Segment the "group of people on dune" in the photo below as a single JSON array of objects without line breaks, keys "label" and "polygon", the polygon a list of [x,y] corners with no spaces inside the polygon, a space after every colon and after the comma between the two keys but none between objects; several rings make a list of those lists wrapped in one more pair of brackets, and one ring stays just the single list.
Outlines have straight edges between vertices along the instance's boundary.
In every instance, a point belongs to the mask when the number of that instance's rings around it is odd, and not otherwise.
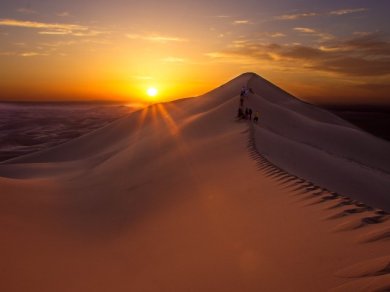
[{"label": "group of people on dune", "polygon": [[[245,86],[244,85],[241,89],[240,96],[240,104],[238,110],[237,117],[239,120],[243,119],[247,120],[252,121],[252,116],[253,112],[251,108],[247,107],[246,106],[244,111],[244,100],[248,98],[249,94],[250,93],[254,94],[253,93],[252,89]],[[259,111],[256,111],[253,118],[253,122],[256,123],[258,122],[259,116]]]}]

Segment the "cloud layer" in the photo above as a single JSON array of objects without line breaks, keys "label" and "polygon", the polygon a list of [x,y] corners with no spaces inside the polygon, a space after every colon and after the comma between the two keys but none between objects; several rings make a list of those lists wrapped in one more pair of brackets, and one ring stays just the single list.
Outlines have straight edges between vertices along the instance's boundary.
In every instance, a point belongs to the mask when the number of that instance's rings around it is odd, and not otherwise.
[{"label": "cloud layer", "polygon": [[160,43],[177,42],[185,42],[188,40],[187,39],[174,36],[161,35],[155,34],[150,35],[132,34],[126,34],[126,37],[130,39],[139,39],[147,41]]},{"label": "cloud layer", "polygon": [[291,14],[286,14],[274,17],[276,18],[274,19],[288,21],[295,20],[303,18],[319,16],[323,15],[340,16],[355,13],[364,12],[369,10],[366,8],[351,8],[349,9],[343,9],[320,13],[318,12],[307,12]]},{"label": "cloud layer", "polygon": [[41,30],[37,33],[41,34],[54,35],[63,35],[86,36],[91,36],[101,34],[102,32],[92,29],[86,26],[75,24],[54,23],[50,23],[33,21],[28,21],[12,19],[0,19],[0,26],[16,27],[32,29],[36,29]]},{"label": "cloud layer", "polygon": [[280,44],[270,43],[263,43],[250,40],[242,40],[238,43],[234,43],[225,50],[218,52],[209,53],[208,56],[214,59],[226,62],[230,59],[235,61],[238,57],[247,59],[247,62],[263,62],[265,61],[277,63],[282,66],[295,67],[318,71],[330,72],[342,75],[357,76],[382,76],[390,74],[390,43],[377,34],[356,37],[346,40],[334,40],[325,42],[321,42],[318,46]]}]

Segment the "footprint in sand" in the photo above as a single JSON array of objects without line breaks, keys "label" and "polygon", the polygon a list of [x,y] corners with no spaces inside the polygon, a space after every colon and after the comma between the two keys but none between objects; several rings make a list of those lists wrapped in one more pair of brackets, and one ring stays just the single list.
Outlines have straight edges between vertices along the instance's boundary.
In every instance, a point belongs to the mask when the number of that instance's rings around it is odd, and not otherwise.
[{"label": "footprint in sand", "polygon": [[[360,217],[351,219],[340,224],[333,230],[336,231],[345,231],[352,230],[364,227],[364,226],[371,225],[379,224],[387,221],[390,219],[390,215],[379,215],[375,212],[374,211],[372,216],[370,216]],[[367,211],[367,209],[363,208],[354,208],[356,209],[345,210],[349,212],[347,215],[343,216],[337,216],[337,213],[336,215],[329,218],[327,219],[333,219],[342,218],[348,215],[357,214],[365,212],[373,212],[371,211]]]},{"label": "footprint in sand", "polygon": [[334,274],[338,277],[347,278],[357,279],[347,283],[330,290],[335,292],[344,291],[390,291],[390,256],[387,256],[374,259],[373,259],[356,264],[338,271]]},{"label": "footprint in sand", "polygon": [[369,232],[364,234],[360,236],[359,241],[359,242],[366,243],[379,241],[386,240],[390,240],[390,226],[384,226],[386,227],[381,227]]}]

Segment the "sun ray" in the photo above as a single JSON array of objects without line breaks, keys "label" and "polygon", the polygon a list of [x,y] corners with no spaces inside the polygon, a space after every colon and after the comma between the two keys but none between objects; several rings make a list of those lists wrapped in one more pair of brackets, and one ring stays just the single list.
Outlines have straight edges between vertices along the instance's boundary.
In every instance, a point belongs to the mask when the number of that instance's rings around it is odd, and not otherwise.
[{"label": "sun ray", "polygon": [[[144,126],[149,111],[149,107],[145,107],[144,109],[140,110],[140,112],[136,112],[132,114],[138,114],[139,116],[136,123],[136,127],[133,136],[135,141],[137,141]],[[135,150],[134,147],[136,144],[134,141],[131,146],[128,148],[131,149],[132,154]]]},{"label": "sun ray", "polygon": [[179,134],[179,129],[177,125],[163,104],[157,104],[157,107],[160,113],[160,114],[167,125],[172,135],[175,136]]}]

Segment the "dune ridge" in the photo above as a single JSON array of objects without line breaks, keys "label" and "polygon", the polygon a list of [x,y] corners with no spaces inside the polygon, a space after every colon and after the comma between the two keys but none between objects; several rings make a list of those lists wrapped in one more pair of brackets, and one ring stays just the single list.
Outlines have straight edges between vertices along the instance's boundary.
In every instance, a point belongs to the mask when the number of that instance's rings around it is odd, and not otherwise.
[{"label": "dune ridge", "polygon": [[[366,137],[364,133],[337,117],[298,100],[254,74],[246,73],[200,97],[155,105],[133,113],[102,128],[55,147],[0,163],[0,231],[3,236],[0,267],[0,291],[292,291],[326,291],[333,288],[357,287],[362,280],[367,289],[386,289],[390,285],[386,263],[388,259],[388,213],[384,210],[388,199],[372,187],[369,192],[355,193],[353,177],[345,183],[336,177],[338,166],[344,172],[362,179],[364,165],[376,182],[384,177],[385,162],[369,161],[369,155],[359,159],[360,165],[342,157],[348,149],[342,140],[335,140],[335,145],[323,139],[323,135],[336,139],[348,135],[355,139],[363,137],[370,148],[387,149],[385,145]],[[246,97],[245,104],[261,111],[259,125],[235,120],[242,85],[251,87],[254,93]],[[373,171],[376,165],[381,171]]]},{"label": "dune ridge", "polygon": [[255,75],[248,82],[249,87],[254,89],[255,95],[247,97],[249,106],[261,112],[261,122],[256,129],[257,148],[271,161],[287,171],[309,180],[314,183],[360,200],[379,208],[390,210],[390,159],[385,153],[390,153],[390,143],[367,133],[329,112],[309,104],[302,102]]}]

